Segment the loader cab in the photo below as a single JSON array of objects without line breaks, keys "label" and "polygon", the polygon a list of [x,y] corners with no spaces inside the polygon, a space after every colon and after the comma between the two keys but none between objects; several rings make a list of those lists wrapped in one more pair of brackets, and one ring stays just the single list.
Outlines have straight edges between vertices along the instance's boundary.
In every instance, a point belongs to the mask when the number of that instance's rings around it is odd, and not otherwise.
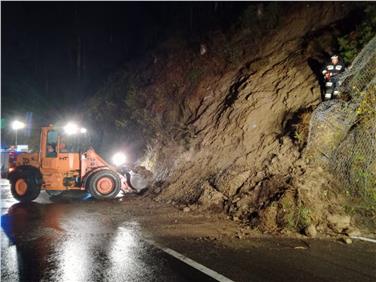
[{"label": "loader cab", "polygon": [[86,151],[89,147],[89,139],[86,134],[69,135],[65,134],[63,130],[58,128],[56,129],[52,127],[46,127],[42,128],[41,141],[40,145],[42,157],[52,158],[56,158],[59,153],[78,153]]},{"label": "loader cab", "polygon": [[40,155],[40,169],[44,177],[45,189],[65,190],[74,188],[77,183],[73,180],[80,176],[81,168],[81,154],[86,148],[80,144],[88,144],[85,140],[85,136],[76,135],[69,135],[65,134],[63,129],[58,127],[48,126],[50,127],[43,127],[41,132]]}]

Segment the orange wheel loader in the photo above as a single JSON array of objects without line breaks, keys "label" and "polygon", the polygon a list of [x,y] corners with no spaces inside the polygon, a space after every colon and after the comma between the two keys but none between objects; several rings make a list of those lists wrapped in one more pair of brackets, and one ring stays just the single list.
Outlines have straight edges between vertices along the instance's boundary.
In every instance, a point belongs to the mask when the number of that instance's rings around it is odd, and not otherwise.
[{"label": "orange wheel loader", "polygon": [[127,169],[120,170],[105,161],[91,148],[82,153],[80,151],[80,137],[67,134],[61,128],[50,125],[41,129],[40,146],[40,151],[33,153],[21,153],[17,155],[14,170],[8,174],[8,178],[11,184],[11,191],[14,198],[22,202],[32,201],[37,198],[41,191],[44,190],[51,196],[56,196],[68,190],[85,190],[97,199],[113,199],[121,190],[125,192],[139,192],[147,187],[148,181],[141,176]]}]

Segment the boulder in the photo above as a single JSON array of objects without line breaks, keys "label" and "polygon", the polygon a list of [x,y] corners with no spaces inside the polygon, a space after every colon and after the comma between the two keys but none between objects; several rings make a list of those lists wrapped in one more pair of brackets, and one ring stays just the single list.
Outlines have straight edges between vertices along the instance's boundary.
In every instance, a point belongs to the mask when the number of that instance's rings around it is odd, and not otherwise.
[{"label": "boulder", "polygon": [[214,189],[209,183],[205,183],[203,186],[204,189],[202,194],[198,200],[198,204],[203,208],[209,210],[217,212],[219,212],[223,211],[224,205],[224,199],[225,201],[224,195],[220,192]]},{"label": "boulder", "polygon": [[344,230],[349,228],[350,226],[351,221],[351,217],[347,215],[332,214],[332,215],[327,216],[328,223],[328,227],[332,229],[334,231],[338,233],[342,233]]},{"label": "boulder", "polygon": [[307,226],[304,231],[305,235],[309,237],[314,238],[317,236],[317,231],[315,226],[311,224],[312,225]]}]

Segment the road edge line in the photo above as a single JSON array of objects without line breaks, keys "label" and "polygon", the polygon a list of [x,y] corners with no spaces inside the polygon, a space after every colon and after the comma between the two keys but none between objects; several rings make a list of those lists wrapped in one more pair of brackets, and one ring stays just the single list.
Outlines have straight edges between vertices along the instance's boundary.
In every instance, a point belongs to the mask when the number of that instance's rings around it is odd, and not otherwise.
[{"label": "road edge line", "polygon": [[354,239],[358,239],[364,241],[370,242],[372,243],[376,243],[376,240],[374,239],[364,237],[360,236],[351,236],[350,238]]},{"label": "road edge line", "polygon": [[234,281],[215,271],[199,263],[172,249],[163,246],[159,244],[152,240],[144,238],[145,241],[157,248],[161,250],[179,260],[201,272],[210,277],[218,281],[223,282],[234,282]]}]

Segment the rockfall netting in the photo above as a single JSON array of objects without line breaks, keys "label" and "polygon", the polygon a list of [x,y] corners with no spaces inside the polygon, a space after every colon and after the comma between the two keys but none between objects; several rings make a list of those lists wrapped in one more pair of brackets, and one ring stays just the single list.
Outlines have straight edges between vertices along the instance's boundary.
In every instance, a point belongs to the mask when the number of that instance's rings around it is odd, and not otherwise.
[{"label": "rockfall netting", "polygon": [[354,99],[358,101],[359,96],[358,93],[359,91],[363,91],[375,85],[376,81],[376,35],[362,50],[354,60],[351,65],[341,76],[340,81],[342,81],[339,91],[351,96]]},{"label": "rockfall netting", "polygon": [[348,101],[342,100],[332,100],[321,103],[312,114],[306,151],[311,160],[329,169],[348,190],[372,200],[376,203],[376,97],[376,36],[362,50],[347,70],[341,76],[340,94],[344,97],[349,97]]},{"label": "rockfall netting", "polygon": [[376,200],[375,196],[376,186],[376,118],[373,122],[365,123],[361,123],[352,129],[343,141],[333,153],[329,162],[332,170],[335,172],[338,179],[342,184],[346,186],[347,190],[358,195],[374,204]]}]

